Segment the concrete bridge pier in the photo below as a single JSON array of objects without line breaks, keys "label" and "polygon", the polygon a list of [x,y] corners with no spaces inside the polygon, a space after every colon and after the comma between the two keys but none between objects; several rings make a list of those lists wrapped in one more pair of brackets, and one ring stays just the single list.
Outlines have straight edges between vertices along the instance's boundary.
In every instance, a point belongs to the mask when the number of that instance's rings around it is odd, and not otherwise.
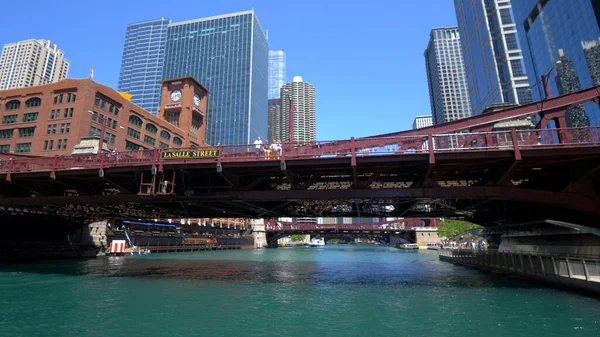
[{"label": "concrete bridge pier", "polygon": [[263,219],[251,219],[250,221],[250,225],[252,229],[254,240],[254,248],[258,249],[267,247],[267,237],[265,229],[265,225]]}]

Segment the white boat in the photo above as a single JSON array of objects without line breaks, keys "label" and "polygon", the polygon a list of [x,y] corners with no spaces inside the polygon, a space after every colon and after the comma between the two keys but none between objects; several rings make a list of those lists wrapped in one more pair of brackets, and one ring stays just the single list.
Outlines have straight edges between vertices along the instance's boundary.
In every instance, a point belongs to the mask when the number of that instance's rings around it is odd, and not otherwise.
[{"label": "white boat", "polygon": [[398,244],[396,247],[400,249],[408,249],[410,250],[415,249],[419,249],[419,248],[418,244],[414,244],[406,243],[404,244]]},{"label": "white boat", "polygon": [[310,240],[309,246],[312,247],[320,247],[325,245],[325,242],[323,238],[318,238],[320,239],[314,238]]}]

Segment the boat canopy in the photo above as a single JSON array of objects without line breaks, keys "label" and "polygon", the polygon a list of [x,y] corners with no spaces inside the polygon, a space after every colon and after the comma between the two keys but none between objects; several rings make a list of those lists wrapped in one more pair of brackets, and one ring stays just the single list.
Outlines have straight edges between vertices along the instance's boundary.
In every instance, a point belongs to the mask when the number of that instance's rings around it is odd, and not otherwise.
[{"label": "boat canopy", "polygon": [[128,221],[122,221],[123,224],[133,225],[142,226],[148,226],[163,227],[176,228],[176,225],[170,224],[160,223],[148,222]]}]

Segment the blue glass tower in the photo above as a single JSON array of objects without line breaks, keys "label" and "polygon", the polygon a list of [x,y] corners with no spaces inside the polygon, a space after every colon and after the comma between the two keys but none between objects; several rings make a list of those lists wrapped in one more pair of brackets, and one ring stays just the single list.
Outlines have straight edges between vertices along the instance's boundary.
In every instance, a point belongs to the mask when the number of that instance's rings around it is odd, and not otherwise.
[{"label": "blue glass tower", "polygon": [[280,50],[272,51],[269,51],[268,93],[268,100],[280,98],[280,91],[282,87],[286,84],[286,55],[284,51]]},{"label": "blue glass tower", "polygon": [[161,87],[160,81],[162,74],[164,58],[164,50],[166,39],[167,27],[170,22],[168,18],[156,19],[129,24],[127,27],[118,85],[118,90],[133,94],[131,101],[140,106],[151,113],[156,114],[160,103]]},{"label": "blue glass tower", "polygon": [[167,39],[165,51],[165,61],[162,78],[167,79],[190,75],[206,86],[210,92],[207,115],[207,130],[206,143],[211,144],[251,144],[257,136],[267,137],[268,113],[267,91],[268,77],[268,41],[253,10],[242,12],[170,24],[167,30]]},{"label": "blue glass tower", "polygon": [[[549,85],[552,95],[557,96],[600,85],[600,1],[594,0],[571,0],[567,1],[553,0],[522,0],[513,2],[514,12],[527,70],[531,74],[529,82],[532,86],[540,81],[543,75],[549,75]],[[600,110],[596,104],[591,102],[572,107],[567,112],[566,120],[568,126],[600,125]],[[532,94],[535,101],[542,100],[544,96],[543,86],[539,84],[532,88]]]},{"label": "blue glass tower", "polygon": [[501,103],[527,104],[531,102],[531,96],[528,79],[523,63],[523,58],[519,44],[510,0],[454,0],[457,20],[460,33],[472,109],[474,115],[480,114],[488,107],[494,104]]}]

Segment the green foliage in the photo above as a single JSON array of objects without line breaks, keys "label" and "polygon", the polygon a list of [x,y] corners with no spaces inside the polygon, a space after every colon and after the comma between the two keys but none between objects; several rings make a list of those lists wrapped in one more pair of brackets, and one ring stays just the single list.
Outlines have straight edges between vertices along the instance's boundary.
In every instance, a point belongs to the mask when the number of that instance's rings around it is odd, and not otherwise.
[{"label": "green foliage", "polygon": [[467,221],[459,220],[447,219],[444,221],[440,222],[438,229],[438,236],[443,237],[451,237],[462,234],[469,230],[482,228],[482,226]]},{"label": "green foliage", "polygon": [[301,234],[297,234],[295,235],[291,235],[290,237],[293,243],[294,242],[298,242],[303,241],[306,237],[306,235]]}]

